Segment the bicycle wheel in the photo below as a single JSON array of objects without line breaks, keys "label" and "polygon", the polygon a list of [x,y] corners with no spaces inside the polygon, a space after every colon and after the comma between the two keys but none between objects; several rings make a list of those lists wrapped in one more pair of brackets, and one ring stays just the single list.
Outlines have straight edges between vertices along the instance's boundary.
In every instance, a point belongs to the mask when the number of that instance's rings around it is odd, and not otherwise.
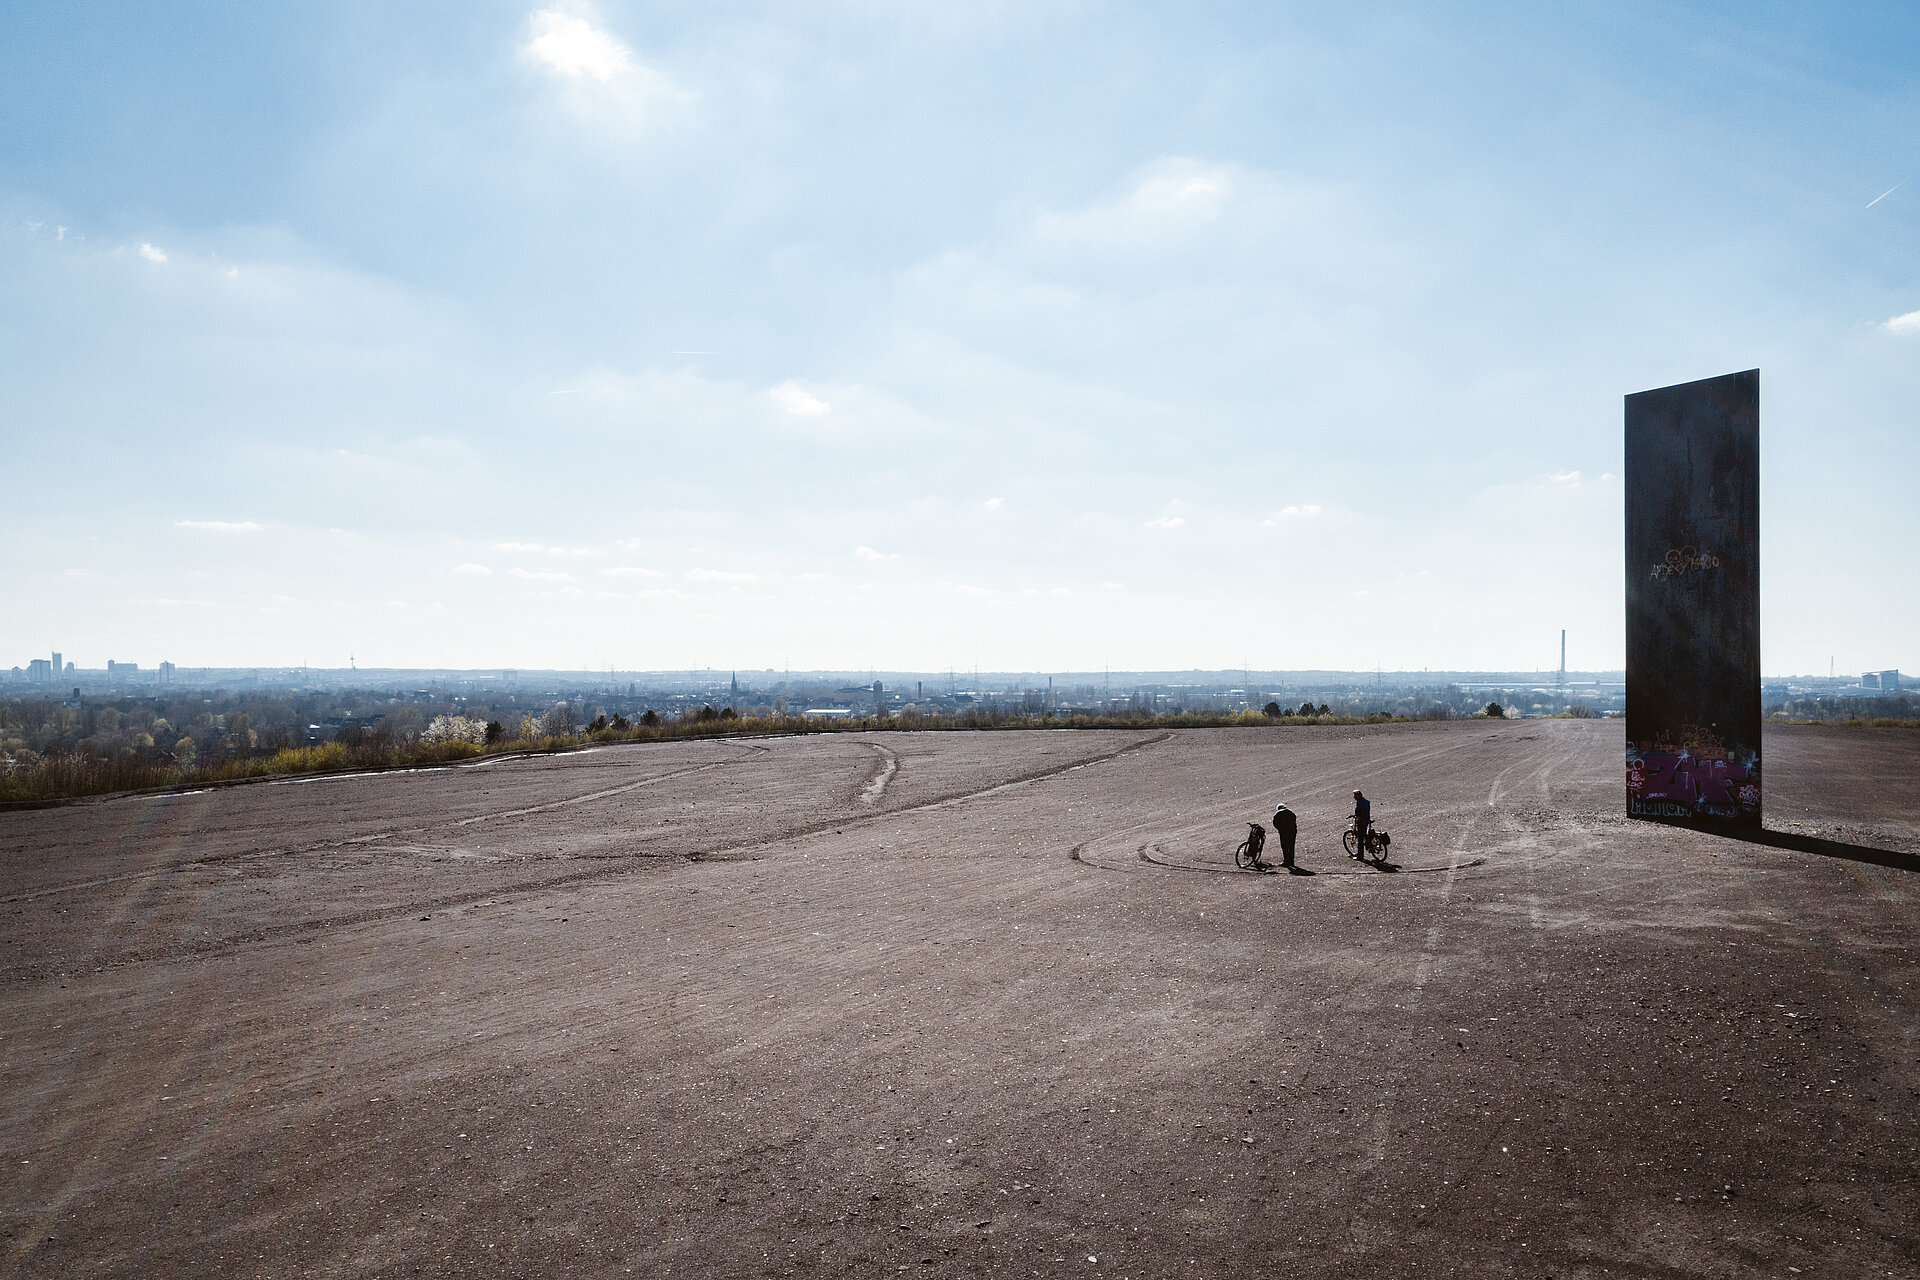
[{"label": "bicycle wheel", "polygon": [[1344,849],[1350,857],[1359,856],[1356,852],[1358,846],[1356,834],[1351,828],[1343,833],[1342,841]]},{"label": "bicycle wheel", "polygon": [[1236,865],[1242,869],[1251,868],[1254,864],[1256,855],[1254,854],[1250,840],[1243,840],[1237,848],[1235,854]]}]

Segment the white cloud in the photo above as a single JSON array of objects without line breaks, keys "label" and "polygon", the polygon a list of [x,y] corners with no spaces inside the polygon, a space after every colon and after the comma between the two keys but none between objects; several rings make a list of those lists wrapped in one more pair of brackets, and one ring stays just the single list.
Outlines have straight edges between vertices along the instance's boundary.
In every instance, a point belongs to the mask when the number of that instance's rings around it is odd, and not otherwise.
[{"label": "white cloud", "polygon": [[570,580],[570,575],[564,572],[556,571],[529,571],[517,567],[511,570],[511,575],[519,579],[534,580],[561,581]]},{"label": "white cloud", "polygon": [[864,545],[855,548],[853,553],[856,557],[870,561],[885,561],[898,559],[901,557],[896,553],[884,553]]},{"label": "white cloud", "polygon": [[[628,139],[684,116],[696,99],[668,76],[647,65],[616,37],[585,18],[553,9],[542,9],[529,16],[529,41],[521,48],[522,59],[547,74],[556,86],[559,103],[597,136]],[[568,388],[558,394],[570,394],[576,388]]]},{"label": "white cloud", "polygon": [[1267,527],[1274,527],[1286,520],[1313,518],[1322,513],[1322,507],[1316,504],[1287,505],[1267,518],[1262,523]]},{"label": "white cloud", "polygon": [[601,574],[606,576],[627,577],[657,577],[664,576],[661,571],[644,567],[632,566],[610,566],[600,570]]},{"label": "white cloud", "polygon": [[1187,157],[1170,157],[1153,163],[1137,174],[1131,186],[1117,198],[1080,209],[1047,213],[1037,219],[1033,230],[1043,244],[1081,246],[1103,249],[1138,248],[1183,239],[1217,221],[1236,191],[1235,173],[1230,168]]},{"label": "white cloud", "polygon": [[1184,517],[1170,516],[1162,516],[1146,522],[1144,527],[1170,530],[1182,526],[1185,522]]},{"label": "white cloud", "polygon": [[621,41],[580,18],[549,9],[536,12],[529,20],[533,36],[525,47],[526,55],[558,74],[571,78],[586,78],[605,83],[626,72],[632,64],[631,53]]},{"label": "white cloud", "polygon": [[1577,470],[1566,471],[1553,473],[1547,477],[1549,483],[1578,485],[1581,481],[1581,473]]},{"label": "white cloud", "polygon": [[462,574],[475,575],[489,575],[492,571],[489,566],[468,562],[456,566],[453,572]]},{"label": "white cloud", "polygon": [[689,580],[698,581],[732,583],[753,583],[758,581],[757,574],[733,572],[695,568],[687,571],[686,576]]},{"label": "white cloud", "polygon": [[1176,161],[1145,174],[1128,198],[1127,203],[1138,213],[1146,216],[1191,218],[1209,216],[1232,193],[1232,182],[1225,169],[1186,161]]},{"label": "white cloud", "polygon": [[252,533],[260,531],[263,526],[253,521],[179,520],[175,522],[177,527],[223,533]]},{"label": "white cloud", "polygon": [[1887,320],[1882,327],[1892,333],[1904,336],[1920,334],[1920,311],[1914,311]]},{"label": "white cloud", "polygon": [[788,381],[769,389],[768,395],[789,414],[808,417],[824,415],[831,411],[831,405],[802,389],[795,381]]},{"label": "white cloud", "polygon": [[984,501],[982,505],[989,510],[998,510],[1004,505],[1002,498],[994,497]]},{"label": "white cloud", "polygon": [[141,257],[153,263],[165,263],[168,259],[168,255],[163,251],[150,243],[142,242],[138,251]]}]

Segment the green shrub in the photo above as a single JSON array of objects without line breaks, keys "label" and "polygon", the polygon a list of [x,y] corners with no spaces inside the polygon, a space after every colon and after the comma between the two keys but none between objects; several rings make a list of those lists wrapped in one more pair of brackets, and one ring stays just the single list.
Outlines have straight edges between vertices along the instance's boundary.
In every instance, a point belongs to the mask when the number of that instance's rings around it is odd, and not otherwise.
[{"label": "green shrub", "polygon": [[349,751],[345,744],[338,741],[317,746],[281,750],[268,760],[268,772],[276,774],[323,771],[344,768],[349,764]]}]

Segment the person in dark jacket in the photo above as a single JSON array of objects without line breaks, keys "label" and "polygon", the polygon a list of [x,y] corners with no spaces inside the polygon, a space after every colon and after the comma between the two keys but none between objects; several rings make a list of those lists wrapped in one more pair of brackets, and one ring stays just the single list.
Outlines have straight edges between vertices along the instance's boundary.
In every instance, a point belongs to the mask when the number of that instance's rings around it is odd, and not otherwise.
[{"label": "person in dark jacket", "polygon": [[1367,848],[1366,841],[1371,822],[1370,815],[1370,801],[1357,788],[1353,793],[1353,804],[1352,821],[1356,839],[1356,848],[1352,856],[1364,860]]},{"label": "person in dark jacket", "polygon": [[1272,820],[1272,826],[1280,841],[1282,852],[1282,866],[1291,871],[1294,867],[1294,856],[1297,827],[1296,815],[1283,803],[1277,807]]}]

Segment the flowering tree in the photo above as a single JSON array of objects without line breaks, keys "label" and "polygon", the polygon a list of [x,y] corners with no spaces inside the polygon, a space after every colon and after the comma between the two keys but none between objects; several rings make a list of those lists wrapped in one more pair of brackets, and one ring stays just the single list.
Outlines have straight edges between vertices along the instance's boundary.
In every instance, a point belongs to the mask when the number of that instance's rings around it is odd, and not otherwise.
[{"label": "flowering tree", "polygon": [[484,722],[464,716],[442,716],[436,717],[421,734],[421,743],[428,745],[436,745],[453,742],[466,742],[477,746],[486,744],[486,726]]}]

